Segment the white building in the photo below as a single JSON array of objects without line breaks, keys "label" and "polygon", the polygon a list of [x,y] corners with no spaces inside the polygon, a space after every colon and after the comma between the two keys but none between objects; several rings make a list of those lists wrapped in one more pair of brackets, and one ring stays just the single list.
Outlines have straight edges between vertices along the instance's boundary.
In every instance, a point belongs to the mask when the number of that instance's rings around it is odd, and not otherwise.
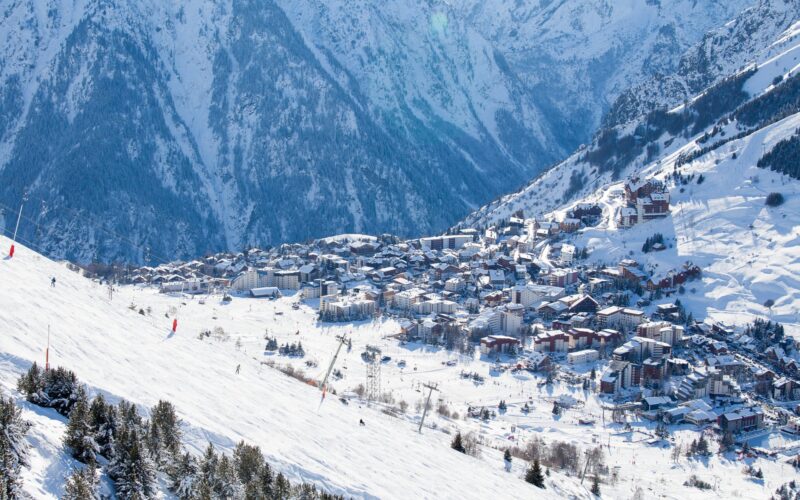
[{"label": "white building", "polygon": [[458,277],[453,277],[445,281],[445,290],[449,292],[457,293],[462,291],[465,286],[465,282],[462,278]]},{"label": "white building", "polygon": [[569,353],[567,355],[567,360],[569,364],[579,364],[591,362],[595,361],[599,359],[599,351],[592,349],[587,349]]},{"label": "white building", "polygon": [[423,249],[428,250],[460,249],[466,244],[473,241],[473,235],[451,235],[447,236],[431,237],[421,238],[420,243]]},{"label": "white building", "polygon": [[280,289],[295,290],[299,289],[300,285],[300,272],[296,270],[288,270],[284,271],[276,271],[274,274],[274,285]]},{"label": "white building", "polygon": [[514,286],[511,290],[511,298],[513,303],[522,305],[527,308],[534,308],[544,302],[553,302],[563,297],[565,293],[564,288],[555,286],[531,284]]},{"label": "white building", "polygon": [[568,244],[564,244],[561,249],[560,262],[563,265],[569,265],[573,263],[576,252],[576,249],[574,245]]},{"label": "white building", "polygon": [[416,287],[415,289],[405,290],[395,294],[393,298],[393,307],[400,310],[411,310],[415,304],[422,301],[426,292]]}]

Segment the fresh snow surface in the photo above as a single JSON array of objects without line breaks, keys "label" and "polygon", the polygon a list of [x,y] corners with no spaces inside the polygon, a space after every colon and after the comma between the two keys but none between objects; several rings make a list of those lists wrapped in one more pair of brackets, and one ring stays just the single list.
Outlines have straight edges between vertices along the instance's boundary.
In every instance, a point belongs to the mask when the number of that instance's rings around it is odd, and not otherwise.
[{"label": "fresh snow surface", "polygon": [[[583,201],[599,202],[604,208],[604,221],[596,227],[585,230],[574,238],[575,245],[590,248],[590,261],[612,264],[629,256],[643,263],[657,277],[690,261],[703,270],[702,280],[686,284],[687,295],[681,299],[696,318],[710,317],[727,323],[743,325],[759,316],[783,323],[791,335],[800,335],[800,184],[787,176],[756,167],[757,160],[778,142],[793,135],[800,124],[800,115],[793,115],[740,140],[732,141],[680,168],[684,176],[695,174],[695,179],[684,187],[669,180],[672,213],[666,218],[639,224],[629,229],[617,229],[616,221],[623,204],[623,182],[608,185]],[[693,142],[665,159],[642,169],[640,176],[668,179],[678,155],[698,148]],[[655,233],[662,233],[668,248],[664,251],[641,254],[642,244]],[[766,207],[765,198],[771,192],[781,192],[787,201],[777,208]],[[762,305],[771,298],[775,303],[770,309]],[[705,178],[701,185],[696,183],[700,174]]]},{"label": "fresh snow surface", "polygon": [[[782,454],[777,461],[757,459],[754,464],[765,472],[764,484],[753,482],[740,472],[745,463],[716,455],[706,461],[670,460],[671,449],[649,445],[654,424],[635,420],[631,433],[605,419],[597,396],[562,381],[546,387],[539,375],[495,370],[493,360],[458,355],[414,344],[401,345],[390,336],[400,331],[393,319],[328,325],[317,323],[313,300],[294,309],[298,297],[289,295],[275,301],[237,297],[225,304],[220,296],[186,297],[160,294],[152,288],[122,287],[109,300],[107,288],[18,245],[15,259],[0,260],[0,320],[5,332],[0,339],[0,384],[12,392],[18,375],[33,361],[43,362],[48,324],[52,328],[50,363],[72,368],[93,393],[101,392],[113,401],[123,397],[147,409],[163,398],[172,401],[178,408],[190,448],[199,453],[209,440],[222,449],[230,449],[240,439],[259,445],[273,464],[293,479],[311,480],[324,488],[353,498],[590,498],[587,482],[552,471],[543,492],[522,481],[525,463],[515,459],[512,473],[504,472],[501,451],[515,441],[523,445],[531,437],[572,442],[584,449],[601,445],[610,469],[619,468],[619,482],[601,485],[606,498],[630,498],[640,487],[644,497],[763,498],[786,480],[788,471]],[[345,375],[331,385],[340,395],[349,393],[366,379],[366,368],[359,355],[367,344],[378,345],[392,360],[382,364],[381,389],[410,404],[406,417],[385,416],[379,404],[370,409],[354,398],[347,406],[331,393],[321,405],[319,391],[262,364],[267,359],[304,369],[310,377],[320,379],[336,346],[335,335],[347,333],[353,340],[352,352],[342,352],[337,366]],[[57,452],[65,423],[27,405],[26,416],[35,421],[30,439],[40,459],[26,476],[28,489],[35,498],[56,498],[60,492],[58,484],[69,464]],[[431,411],[422,434],[417,433],[422,382],[435,382],[441,390],[433,395],[462,416],[459,420],[446,419]],[[454,429],[476,432],[485,444],[478,459],[454,452],[448,445]],[[302,360],[263,353],[265,331],[281,344],[301,341],[308,355]],[[467,404],[495,406],[504,398],[509,410],[488,423],[463,418]],[[556,418],[551,414],[554,398],[573,398],[579,407]],[[706,492],[681,486],[691,473],[719,487],[716,491]],[[674,427],[675,442],[686,444],[700,435],[692,426]],[[197,340],[200,331],[222,327],[228,339]],[[478,385],[459,376],[461,370],[482,374],[487,380]],[[173,315],[178,314],[178,333],[169,333]],[[578,418],[595,418],[595,426],[580,426]],[[526,415],[520,411],[524,401],[530,401],[533,410]],[[575,370],[585,374],[591,367],[583,365]],[[316,368],[304,366],[309,359],[317,362]],[[50,287],[50,277],[57,277],[57,287]],[[10,242],[3,237],[0,248],[6,249]]]},{"label": "fresh snow surface", "polygon": [[[499,491],[516,498],[530,497],[533,487],[521,480],[522,468],[510,475],[504,472],[501,452],[486,452],[481,460],[454,452],[449,446],[451,435],[429,429],[418,435],[415,425],[354,404],[344,406],[332,394],[320,406],[320,391],[261,365],[264,329],[304,329],[303,341],[313,335],[324,347],[339,329],[313,329],[314,317],[307,309],[292,312],[289,301],[281,304],[286,313],[275,317],[273,303],[237,299],[229,306],[180,299],[129,288],[118,291],[110,303],[106,287],[86,279],[65,268],[18,245],[14,259],[0,261],[3,291],[0,324],[5,332],[0,341],[0,379],[5,387],[13,386],[18,375],[34,360],[43,363],[48,323],[52,328],[50,363],[71,368],[88,387],[105,392],[111,398],[123,398],[148,408],[162,398],[175,403],[186,425],[189,443],[198,453],[209,441],[226,450],[242,439],[261,446],[269,461],[292,479],[312,481],[330,491],[354,498],[415,498],[456,497],[493,498]],[[253,340],[239,352],[231,342],[198,341],[198,332],[217,325]],[[57,496],[56,484],[45,491],[36,489],[41,473],[30,474],[30,491],[37,497]],[[170,320],[163,315],[171,307],[178,308],[178,334],[169,335]],[[131,304],[153,308],[152,316],[142,316],[127,307]],[[353,328],[355,337],[377,329],[367,324]],[[316,354],[326,361],[332,350],[322,349]],[[395,330],[389,321],[379,328],[386,333]],[[42,453],[53,455],[51,439]],[[57,287],[49,287],[50,277],[57,277]],[[0,243],[6,249],[11,242],[3,237]],[[576,495],[583,491],[569,481]],[[358,424],[360,417],[368,424],[362,428]],[[241,363],[241,374],[234,372]],[[555,496],[547,490],[542,495]]]}]

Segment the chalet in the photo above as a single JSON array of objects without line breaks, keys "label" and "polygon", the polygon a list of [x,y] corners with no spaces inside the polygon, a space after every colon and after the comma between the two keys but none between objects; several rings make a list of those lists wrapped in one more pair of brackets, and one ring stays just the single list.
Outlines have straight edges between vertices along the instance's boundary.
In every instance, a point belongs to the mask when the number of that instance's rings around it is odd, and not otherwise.
[{"label": "chalet", "polygon": [[599,308],[599,303],[590,295],[585,295],[580,296],[574,300],[569,303],[569,311],[572,313],[595,313]]},{"label": "chalet", "polygon": [[794,380],[783,377],[773,382],[773,398],[781,400],[796,400],[800,399],[800,383]]},{"label": "chalet", "polygon": [[637,176],[628,179],[624,185],[625,199],[628,203],[636,203],[638,199],[648,197],[655,193],[660,193],[666,190],[664,183],[655,179],[644,180]]},{"label": "chalet", "polygon": [[730,432],[734,433],[743,432],[764,428],[764,411],[759,407],[750,407],[736,410],[730,412],[724,413],[717,418],[717,423],[723,432]]},{"label": "chalet", "polygon": [[592,347],[596,339],[596,334],[594,330],[587,328],[572,328],[566,333],[569,337],[569,348],[572,349],[581,349],[580,350]]},{"label": "chalet", "polygon": [[579,219],[585,223],[590,224],[592,223],[602,216],[603,211],[601,205],[590,203],[581,203],[577,205],[568,213],[571,218]]},{"label": "chalet", "polygon": [[646,411],[652,411],[664,408],[670,406],[674,403],[671,398],[663,396],[650,396],[642,399],[642,409]]},{"label": "chalet", "polygon": [[525,363],[528,370],[536,372],[549,372],[552,368],[552,360],[548,355],[542,352],[528,352],[526,355]]},{"label": "chalet", "polygon": [[749,366],[750,374],[753,381],[753,389],[757,394],[766,395],[772,388],[775,375],[771,370],[758,366]]},{"label": "chalet", "polygon": [[551,353],[558,352],[566,353],[569,348],[569,337],[565,332],[557,331],[548,331],[535,335],[533,344],[534,351]]},{"label": "chalet", "polygon": [[491,335],[480,339],[480,349],[482,354],[505,353],[520,346],[520,341],[517,339],[512,337],[497,335]]},{"label": "chalet", "polygon": [[541,305],[537,310],[537,314],[544,319],[552,319],[557,317],[561,314],[569,309],[567,305],[560,301],[556,301]]},{"label": "chalet", "polygon": [[249,291],[251,297],[257,298],[261,298],[265,297],[270,298],[276,298],[281,296],[280,290],[276,287],[263,287],[259,288],[254,288]]},{"label": "chalet", "polygon": [[580,219],[575,218],[566,218],[559,224],[559,228],[562,232],[569,233],[575,232],[580,229],[581,223]]},{"label": "chalet", "polygon": [[621,209],[619,219],[620,226],[628,227],[654,219],[668,216],[670,209],[670,195],[663,182],[653,179],[644,181],[636,177],[627,181],[625,185],[625,198],[627,205]]}]

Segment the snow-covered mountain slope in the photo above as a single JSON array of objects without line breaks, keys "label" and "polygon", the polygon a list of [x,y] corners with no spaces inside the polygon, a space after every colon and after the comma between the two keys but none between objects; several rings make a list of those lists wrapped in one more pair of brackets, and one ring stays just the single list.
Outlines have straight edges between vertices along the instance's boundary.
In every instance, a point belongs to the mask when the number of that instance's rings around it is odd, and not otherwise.
[{"label": "snow-covered mountain slope", "polygon": [[726,1],[664,0],[654,1],[626,0],[606,1],[584,0],[573,1],[457,0],[454,4],[476,25],[478,30],[496,45],[508,64],[527,87],[535,89],[533,100],[543,109],[547,109],[551,129],[573,132],[572,138],[583,143],[594,131],[605,113],[621,93],[639,82],[648,81],[656,75],[670,74],[678,68],[679,55],[700,40],[705,33],[724,24],[755,3],[747,0]]},{"label": "snow-covered mountain slope", "polygon": [[[730,324],[748,324],[756,317],[767,318],[785,325],[788,333],[800,337],[800,215],[800,182],[785,175],[757,167],[758,159],[782,140],[792,136],[800,126],[800,114],[793,115],[741,139],[732,141],[679,167],[680,174],[693,179],[684,185],[673,177],[674,167],[680,156],[699,149],[696,144],[689,145],[660,162],[642,169],[640,175],[665,180],[670,190],[671,214],[665,219],[639,224],[629,229],[618,229],[616,221],[623,203],[623,182],[612,184],[581,201],[599,202],[604,208],[604,220],[599,226],[584,230],[574,239],[577,245],[589,248],[589,261],[611,264],[625,258],[634,258],[657,279],[689,262],[702,268],[702,279],[686,284],[686,295],[679,297],[696,318],[708,317]],[[661,232],[668,248],[659,252],[641,253],[645,239]],[[786,201],[777,208],[765,205],[767,194],[780,192]]]},{"label": "snow-covered mountain slope", "polygon": [[[29,423],[30,427],[26,434],[26,441],[29,446],[27,452],[27,464],[21,471],[24,490],[32,499],[57,499],[63,497],[65,484],[72,471],[85,466],[70,456],[63,444],[64,435],[67,427],[67,419],[59,414],[55,410],[42,408],[27,402],[19,398],[16,403],[20,407],[22,419]],[[112,483],[107,476],[101,474],[98,486],[99,493],[108,497],[113,493]],[[13,392],[16,383],[10,378],[4,378],[0,383],[4,396]],[[6,357],[0,360],[0,372],[10,367]]]},{"label": "snow-covered mountain slope", "polygon": [[53,254],[79,260],[146,259],[148,251],[169,258],[195,256],[209,250],[238,249],[249,243],[267,244],[354,231],[418,234],[440,230],[491,198],[508,191],[587,140],[614,97],[628,85],[638,83],[658,69],[674,68],[682,50],[751,2],[701,2],[662,0],[634,8],[635,2],[537,2],[529,8],[498,2],[495,11],[476,4],[413,0],[389,2],[194,0],[188,2],[124,1],[6,0],[0,3],[0,199],[9,217],[27,190],[32,223],[22,226],[22,236]]},{"label": "snow-covered mountain slope", "polygon": [[[729,454],[675,461],[672,448],[652,445],[656,423],[645,419],[631,421],[632,430],[607,418],[598,395],[566,380],[544,385],[545,374],[495,370],[493,359],[472,357],[414,343],[403,345],[390,336],[400,328],[394,319],[341,324],[317,323],[313,303],[292,307],[298,298],[290,295],[274,301],[239,297],[224,303],[219,294],[204,299],[159,293],[155,288],[119,287],[110,301],[106,288],[20,246],[13,260],[1,260],[0,323],[6,327],[0,339],[0,388],[13,395],[18,376],[34,361],[43,362],[48,323],[51,327],[50,364],[72,368],[93,394],[100,393],[111,403],[124,398],[139,405],[144,413],[161,398],[172,401],[183,423],[184,442],[192,452],[201,453],[209,440],[219,449],[229,451],[240,439],[259,446],[278,471],[352,498],[591,498],[589,481],[551,469],[542,491],[523,481],[525,461],[514,458],[512,472],[504,472],[502,450],[513,443],[524,446],[534,438],[553,444],[560,442],[586,450],[601,447],[609,473],[601,483],[603,498],[759,498],[786,482],[784,457],[735,460]],[[370,409],[355,397],[345,406],[331,394],[321,405],[319,391],[260,363],[265,360],[288,364],[319,380],[336,347],[338,334],[349,334],[354,350],[341,353],[337,366],[344,375],[332,385],[342,395],[367,379],[360,354],[366,345],[379,345],[393,360],[382,365],[381,388],[411,405],[405,415],[387,416],[378,402]],[[64,475],[74,464],[60,448],[64,427],[63,418],[20,402],[26,418],[34,424],[27,438],[31,445],[31,468],[23,471],[27,490],[36,498],[58,498]],[[496,406],[499,400],[508,401],[508,409],[495,419],[449,418],[430,411],[422,435],[416,431],[424,396],[420,383],[435,382],[440,390],[434,397],[463,416],[467,405]],[[453,430],[474,431],[484,444],[480,457],[465,456],[449,448]],[[282,344],[301,340],[307,354],[302,360],[263,352],[265,330]],[[685,447],[700,435],[697,427],[682,424],[671,431],[676,443]],[[580,407],[552,415],[553,401],[562,398],[580,402]],[[746,463],[763,469],[765,480],[758,483],[740,472]],[[714,490],[699,490],[683,483],[692,475],[717,486]],[[460,376],[461,370],[483,375],[487,383],[477,384]],[[178,317],[178,332],[170,336],[166,312]],[[218,328],[225,332],[199,341],[199,331]],[[598,422],[591,428],[580,422],[587,417]],[[57,287],[49,287],[49,277],[57,277]],[[409,360],[405,369],[396,362],[401,359]],[[8,246],[8,240],[0,237],[0,247]]]},{"label": "snow-covered mountain slope", "polygon": [[800,15],[800,2],[793,0],[761,0],[753,6],[745,10],[723,26],[706,34],[701,42],[688,50],[681,58],[674,71],[660,71],[658,75],[625,90],[618,98],[604,119],[607,127],[627,122],[660,107],[673,107],[718,82],[721,77],[732,74],[755,61],[767,59],[782,52],[787,44],[791,44],[795,35],[793,27]]},{"label": "snow-covered mountain slope", "polygon": [[[450,435],[433,429],[418,434],[414,423],[386,415],[376,408],[361,408],[358,404],[344,405],[331,395],[320,405],[320,391],[261,364],[263,352],[255,347],[249,355],[235,349],[233,344],[197,340],[201,328],[213,328],[219,316],[230,333],[236,333],[236,325],[254,325],[254,343],[261,345],[264,328],[295,329],[302,320],[304,331],[313,331],[316,337],[329,336],[333,342],[333,331],[313,330],[314,314],[295,310],[295,317],[273,316],[280,325],[264,320],[267,310],[275,311],[270,301],[256,301],[257,315],[242,310],[239,324],[221,304],[202,306],[195,301],[181,307],[183,299],[154,294],[149,298],[132,287],[119,290],[110,301],[105,288],[21,246],[14,258],[0,261],[2,307],[0,317],[5,332],[0,338],[0,379],[5,387],[14,387],[17,376],[34,361],[43,362],[48,323],[51,327],[50,363],[72,369],[92,392],[101,391],[113,402],[122,397],[147,409],[163,398],[174,403],[185,424],[188,443],[200,452],[209,440],[226,451],[241,439],[260,446],[270,462],[293,479],[303,479],[350,498],[495,498],[499,492],[512,499],[533,496],[534,487],[521,480],[522,468],[510,475],[503,470],[501,451],[488,450],[479,459],[450,450]],[[577,481],[554,473],[548,491],[535,490],[542,498],[563,496],[590,497]],[[158,308],[150,317],[128,307],[135,301],[143,308],[148,300],[178,309],[178,334],[168,335],[170,322]],[[369,323],[348,327],[354,336],[395,332],[398,326],[392,320],[377,326]],[[49,277],[57,277],[57,287],[49,287]],[[0,238],[0,246],[7,247],[8,239]],[[357,425],[361,417],[368,425]]]},{"label": "snow-covered mountain slope", "polygon": [[[688,108],[681,106],[653,111],[632,122],[601,129],[589,145],[580,148],[568,158],[534,179],[520,191],[500,197],[467,217],[460,225],[485,226],[506,218],[519,211],[523,211],[529,216],[546,213],[634,173],[644,165],[662,160],[686,145],[714,131],[718,121],[742,108],[759,106],[776,116],[784,112],[782,105],[769,101],[765,94],[782,87],[789,97],[796,95],[797,68],[800,63],[800,39],[797,35],[800,21],[800,3],[787,2],[796,21],[757,50],[752,52],[747,44],[741,45],[742,51],[714,57],[729,62],[717,68],[721,71],[730,66],[739,67],[744,60],[751,65],[730,74],[721,73],[715,77],[715,84],[687,100]],[[750,129],[765,120],[759,119],[740,124],[735,133]],[[709,144],[721,139],[715,134]],[[686,52],[691,54],[702,49],[696,48]],[[774,27],[768,26],[767,33],[772,33]]]}]

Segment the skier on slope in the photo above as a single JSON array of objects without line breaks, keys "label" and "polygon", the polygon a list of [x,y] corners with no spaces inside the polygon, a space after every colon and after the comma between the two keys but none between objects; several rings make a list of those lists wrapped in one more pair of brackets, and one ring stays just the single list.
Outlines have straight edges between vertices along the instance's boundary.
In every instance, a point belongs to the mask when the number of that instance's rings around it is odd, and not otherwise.
[{"label": "skier on slope", "polygon": [[363,419],[360,419],[359,422],[360,426],[365,426],[365,421],[364,423]]},{"label": "skier on slope", "polygon": [[240,369],[241,365],[239,365],[241,364],[237,365],[235,373],[238,374],[240,373]]},{"label": "skier on slope", "polygon": [[55,287],[56,285],[56,277],[52,277],[51,280],[51,287]]}]

